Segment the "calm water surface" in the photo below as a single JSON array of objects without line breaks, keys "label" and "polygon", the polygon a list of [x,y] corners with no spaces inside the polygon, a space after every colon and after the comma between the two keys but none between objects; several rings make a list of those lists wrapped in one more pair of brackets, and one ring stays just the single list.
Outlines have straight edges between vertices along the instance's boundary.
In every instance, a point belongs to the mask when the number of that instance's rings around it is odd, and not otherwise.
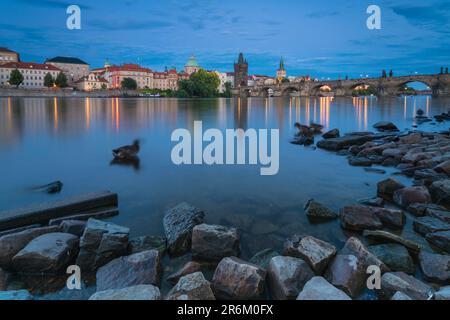
[{"label": "calm water surface", "polygon": [[[165,210],[182,201],[187,201],[205,210],[207,222],[236,226],[242,230],[243,257],[247,258],[258,251],[269,247],[280,248],[284,239],[295,233],[307,233],[342,246],[346,238],[337,221],[313,226],[308,222],[303,213],[303,206],[309,198],[313,198],[336,210],[361,198],[372,197],[376,192],[376,183],[392,173],[392,168],[384,175],[365,172],[362,168],[348,166],[346,158],[318,149],[289,144],[294,132],[293,125],[296,121],[307,124],[312,121],[323,124],[326,129],[338,128],[343,132],[372,130],[371,125],[380,120],[391,120],[401,129],[412,129],[415,113],[420,107],[429,116],[449,110],[450,99],[437,99],[429,97],[405,97],[382,99],[370,98],[299,98],[182,100],[162,99],[0,98],[0,210],[8,209],[91,191],[110,190],[119,193],[120,214],[111,221],[130,227],[133,235],[163,234],[162,219]],[[194,120],[203,120],[203,128],[280,128],[280,170],[276,176],[259,176],[259,166],[238,165],[212,166],[201,165],[177,166],[171,163],[170,153],[174,144],[170,140],[172,131],[177,128],[192,128]],[[111,149],[132,142],[136,137],[142,140],[139,166],[111,165]],[[64,184],[63,191],[57,195],[49,195],[29,190],[33,186],[45,184],[60,179]],[[426,130],[438,131],[448,129],[448,125],[427,123],[418,128]]]}]

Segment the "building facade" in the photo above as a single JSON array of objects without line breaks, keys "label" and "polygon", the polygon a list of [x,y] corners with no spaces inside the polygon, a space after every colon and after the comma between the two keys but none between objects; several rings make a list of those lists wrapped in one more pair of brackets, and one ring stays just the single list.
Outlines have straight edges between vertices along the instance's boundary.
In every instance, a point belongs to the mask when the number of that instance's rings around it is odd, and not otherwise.
[{"label": "building facade", "polygon": [[75,85],[78,90],[86,91],[90,91],[102,89],[107,89],[109,88],[109,84],[107,80],[97,74],[93,72],[92,72],[88,74],[90,75],[85,76],[80,79],[76,81]]},{"label": "building facade", "polygon": [[10,62],[20,62],[20,57],[18,53],[11,50],[7,48],[4,48],[0,47],[0,64],[4,64]]},{"label": "building facade", "polygon": [[240,53],[238,58],[238,62],[234,64],[234,87],[237,88],[241,86],[247,86],[248,82],[248,63],[244,58],[243,53]]},{"label": "building facade", "polygon": [[54,57],[54,58],[46,60],[45,64],[52,65],[62,70],[66,76],[68,81],[68,86],[75,86],[76,82],[83,77],[87,76],[89,73],[89,65],[85,62],[77,58],[69,57]]},{"label": "building facade", "polygon": [[18,88],[37,89],[45,88],[44,83],[44,79],[48,72],[50,73],[54,80],[61,71],[62,70],[52,65],[27,62],[10,62],[5,64],[0,65],[0,86],[10,86],[9,82],[10,76],[12,71],[16,69],[22,74],[24,79],[22,83]]},{"label": "building facade", "polygon": [[201,68],[198,63],[194,55],[192,55],[189,59],[184,67],[184,72],[190,75],[200,70]]}]

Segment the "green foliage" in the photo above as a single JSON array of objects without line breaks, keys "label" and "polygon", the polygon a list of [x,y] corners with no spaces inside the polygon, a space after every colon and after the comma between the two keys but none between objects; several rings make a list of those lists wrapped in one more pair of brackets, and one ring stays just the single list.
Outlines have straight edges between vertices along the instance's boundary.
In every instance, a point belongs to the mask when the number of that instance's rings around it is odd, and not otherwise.
[{"label": "green foliage", "polygon": [[136,90],[137,88],[137,83],[134,79],[130,78],[124,78],[121,83],[122,90],[123,89],[132,90]]},{"label": "green foliage", "polygon": [[231,90],[232,88],[232,83],[228,81],[223,85],[225,86],[225,90],[222,94],[222,97],[229,98],[232,96]]},{"label": "green foliage", "polygon": [[192,97],[209,98],[218,96],[218,88],[220,84],[220,80],[217,74],[208,72],[202,69],[191,75],[190,79],[186,80],[179,81],[179,91],[182,91],[182,95],[187,95],[188,97]]},{"label": "green foliage", "polygon": [[10,77],[9,81],[10,85],[14,85],[14,86],[18,87],[23,83],[24,79],[23,75],[22,75],[18,69],[15,69],[11,71]]},{"label": "green foliage", "polygon": [[47,73],[44,78],[44,86],[49,87],[47,88],[53,87],[54,84],[54,80],[51,74],[49,73]]},{"label": "green foliage", "polygon": [[377,93],[375,89],[371,86],[370,85],[367,89],[363,89],[355,90],[352,91],[352,96],[363,96],[376,95]]},{"label": "green foliage", "polygon": [[158,95],[161,97],[175,97],[177,93],[178,92],[168,89],[164,90],[158,89],[151,89],[147,88],[142,90],[141,89],[141,93],[148,95]]},{"label": "green foliage", "polygon": [[286,83],[290,82],[288,78],[283,78],[281,81],[281,83]]},{"label": "green foliage", "polygon": [[107,89],[107,85],[103,83],[101,86],[102,91],[103,90],[106,90]]},{"label": "green foliage", "polygon": [[64,88],[68,86],[67,79],[66,75],[62,72],[60,72],[57,76],[54,82],[55,82],[55,85],[60,88]]}]

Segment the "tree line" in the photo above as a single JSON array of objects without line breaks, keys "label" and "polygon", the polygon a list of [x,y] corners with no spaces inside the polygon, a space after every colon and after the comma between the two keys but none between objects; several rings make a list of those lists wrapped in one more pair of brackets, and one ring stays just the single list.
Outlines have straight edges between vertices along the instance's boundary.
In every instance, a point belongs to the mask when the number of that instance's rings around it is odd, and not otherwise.
[{"label": "tree line", "polygon": [[[44,78],[44,86],[49,87],[47,88],[53,87],[55,86],[60,88],[64,88],[68,86],[67,79],[66,75],[62,72],[59,72],[55,79],[50,73],[46,74]],[[17,69],[13,69],[15,70],[12,70],[10,75],[9,84],[17,87],[15,88],[18,88],[24,81],[24,77],[22,73]]]}]

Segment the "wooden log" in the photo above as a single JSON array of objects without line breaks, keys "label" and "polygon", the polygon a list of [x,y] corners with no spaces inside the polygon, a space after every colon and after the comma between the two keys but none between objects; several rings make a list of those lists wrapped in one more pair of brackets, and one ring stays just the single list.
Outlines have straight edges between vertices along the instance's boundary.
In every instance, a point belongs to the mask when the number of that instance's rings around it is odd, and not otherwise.
[{"label": "wooden log", "polygon": [[25,208],[0,212],[0,231],[17,228],[33,224],[43,224],[48,222],[49,220],[74,215],[107,207],[116,207],[118,204],[118,194],[107,191],[90,193],[71,197],[62,200],[32,205]]},{"label": "wooden log", "polygon": [[91,218],[100,219],[111,217],[119,214],[119,212],[117,208],[110,208],[110,209],[93,212],[89,212],[75,215],[67,216],[60,218],[53,219],[49,221],[49,225],[59,225],[62,221],[67,220],[77,220],[86,221]]}]

